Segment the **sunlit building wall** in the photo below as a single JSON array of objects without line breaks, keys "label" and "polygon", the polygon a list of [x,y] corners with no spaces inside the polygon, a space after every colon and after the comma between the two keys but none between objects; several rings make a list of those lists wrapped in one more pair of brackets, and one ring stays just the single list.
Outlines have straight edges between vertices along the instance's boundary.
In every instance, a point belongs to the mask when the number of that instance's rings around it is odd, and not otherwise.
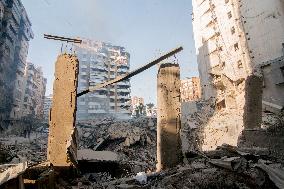
[{"label": "sunlit building wall", "polygon": [[[216,102],[223,102],[228,105],[236,104],[243,104],[238,102],[238,95],[237,90],[242,91],[242,83],[253,70],[263,63],[277,58],[283,56],[282,47],[282,43],[284,43],[284,2],[281,0],[251,0],[247,1],[231,0],[193,0],[193,24],[195,44],[202,89],[202,95],[203,99],[215,98]],[[277,69],[274,73],[280,74],[281,69]]]}]

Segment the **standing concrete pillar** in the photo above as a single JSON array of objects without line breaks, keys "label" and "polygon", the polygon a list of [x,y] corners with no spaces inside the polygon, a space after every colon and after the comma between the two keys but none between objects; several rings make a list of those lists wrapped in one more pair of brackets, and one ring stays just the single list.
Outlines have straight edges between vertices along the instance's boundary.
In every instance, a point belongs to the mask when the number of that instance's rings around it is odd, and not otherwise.
[{"label": "standing concrete pillar", "polygon": [[181,108],[180,99],[180,70],[178,64],[167,63],[165,64],[161,64],[159,69],[157,81],[158,86],[157,91],[157,99],[158,103],[157,120],[157,171],[176,166],[182,159],[182,155],[180,133],[181,124],[180,115],[180,106]]},{"label": "standing concrete pillar", "polygon": [[47,158],[54,166],[63,167],[69,166],[74,159],[76,160],[77,149],[76,132],[75,128],[76,114],[76,102],[78,74],[78,67],[79,61],[75,55],[63,54],[64,55],[59,55],[55,66],[55,78],[53,88],[53,98],[52,107],[50,111],[49,120],[49,126],[48,149]]},{"label": "standing concrete pillar", "polygon": [[261,127],[262,117],[262,100],[263,82],[262,77],[257,75],[251,75],[249,76],[248,76],[245,82],[245,95],[244,116],[243,115],[244,122],[244,129],[248,130],[253,129],[258,129]]}]

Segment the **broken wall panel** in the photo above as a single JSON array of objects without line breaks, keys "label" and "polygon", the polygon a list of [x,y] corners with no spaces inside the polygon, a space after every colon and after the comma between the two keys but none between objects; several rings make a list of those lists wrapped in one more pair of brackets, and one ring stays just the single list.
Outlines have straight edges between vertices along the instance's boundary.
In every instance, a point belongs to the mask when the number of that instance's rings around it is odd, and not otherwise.
[{"label": "broken wall panel", "polygon": [[53,98],[52,107],[50,111],[49,129],[48,146],[48,154],[47,152],[48,160],[55,166],[68,166],[72,163],[70,161],[76,160],[77,147],[75,123],[76,119],[76,105],[77,85],[78,65],[79,63],[76,55],[64,54],[58,56],[56,64],[55,73],[55,77],[53,89]]}]

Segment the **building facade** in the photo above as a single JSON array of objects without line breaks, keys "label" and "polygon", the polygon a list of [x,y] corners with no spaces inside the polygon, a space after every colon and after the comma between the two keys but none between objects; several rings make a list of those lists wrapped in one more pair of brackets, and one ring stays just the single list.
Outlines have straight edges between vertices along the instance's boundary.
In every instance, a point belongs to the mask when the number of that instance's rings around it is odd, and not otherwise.
[{"label": "building facade", "polygon": [[0,120],[4,121],[17,119],[20,118],[20,107],[21,99],[23,95],[24,91],[23,79],[26,63],[26,59],[28,52],[29,45],[29,41],[33,38],[33,34],[31,28],[31,23],[28,18],[27,14],[20,0],[4,0],[0,2],[0,19],[1,23],[0,34],[0,89]]},{"label": "building facade", "polygon": [[181,102],[197,101],[200,100],[201,96],[201,94],[200,79],[197,77],[194,77],[190,78],[181,80]]},{"label": "building facade", "polygon": [[[115,78],[120,75],[128,73],[130,68],[130,57],[129,53],[125,51],[125,48],[119,46],[115,46],[108,43],[98,42],[90,40],[83,40],[83,43],[74,47],[80,63],[79,65],[79,69],[78,92],[88,89],[88,88]],[[130,114],[130,80],[126,80],[96,91],[82,96],[78,98],[77,107],[77,120],[83,120],[92,119],[97,116],[112,114]]]},{"label": "building facade", "polygon": [[265,0],[261,1],[253,0],[248,1],[228,0],[193,0],[193,20],[194,36],[197,56],[202,90],[202,95],[203,99],[215,98],[217,103],[223,106],[231,108],[238,108],[243,95],[240,91],[242,91],[244,81],[250,75],[263,63],[278,58],[282,56],[282,44],[284,41],[284,2],[281,0]]}]

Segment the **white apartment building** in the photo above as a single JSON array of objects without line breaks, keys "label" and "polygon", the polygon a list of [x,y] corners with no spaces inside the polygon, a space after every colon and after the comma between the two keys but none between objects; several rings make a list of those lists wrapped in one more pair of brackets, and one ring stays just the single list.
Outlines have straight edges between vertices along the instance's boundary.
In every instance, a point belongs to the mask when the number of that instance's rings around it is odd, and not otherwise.
[{"label": "white apartment building", "polygon": [[21,109],[22,116],[34,116],[40,119],[42,119],[44,114],[44,98],[45,96],[47,79],[45,77],[44,79],[42,68],[35,65],[33,63],[27,62],[24,78],[23,77],[24,83],[24,95],[22,96],[21,107],[20,105]]},{"label": "white apartment building", "polygon": [[[83,40],[83,43],[74,47],[79,60],[79,69],[78,92],[88,89],[88,88],[112,79],[120,75],[128,73],[130,68],[130,62],[129,64],[130,57],[129,53],[125,51],[125,48],[119,46],[115,46],[108,43],[99,42],[90,40]],[[106,88],[103,88],[94,92],[86,94],[78,98],[77,105],[77,119],[80,120],[92,119],[97,116],[111,114],[130,114],[130,81],[127,80],[122,82],[117,83]]]},{"label": "white apartment building", "polygon": [[[215,96],[217,102],[226,101],[237,101],[236,92],[239,86],[245,79],[249,75],[254,71],[254,69],[265,62],[276,59],[283,56],[282,47],[282,43],[284,43],[284,0],[193,0],[193,23],[195,43],[201,81],[202,95],[203,99],[208,99]],[[275,69],[275,75],[281,75],[281,65],[278,65],[279,69]],[[239,104],[237,102],[227,104]]]},{"label": "white apartment building", "polygon": [[49,113],[51,106],[52,108],[52,102],[53,96],[51,93],[49,96],[45,96],[44,101],[43,112],[44,116],[44,120],[48,120],[49,118]]}]

